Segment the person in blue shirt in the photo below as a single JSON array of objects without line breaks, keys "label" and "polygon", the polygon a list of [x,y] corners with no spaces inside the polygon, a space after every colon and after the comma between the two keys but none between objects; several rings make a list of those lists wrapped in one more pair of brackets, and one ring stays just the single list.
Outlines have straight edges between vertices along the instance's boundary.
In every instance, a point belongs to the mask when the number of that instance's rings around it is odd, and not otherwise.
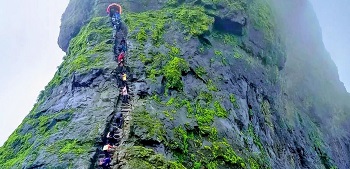
[{"label": "person in blue shirt", "polygon": [[119,12],[120,11],[116,11],[114,15],[117,20],[121,20],[121,16]]},{"label": "person in blue shirt", "polygon": [[125,38],[123,37],[120,43],[121,47],[121,49],[123,52],[127,52],[127,44]]},{"label": "person in blue shirt", "polygon": [[110,168],[111,158],[112,157],[106,156],[105,158],[101,159],[100,163],[98,164],[104,169],[109,169]]}]

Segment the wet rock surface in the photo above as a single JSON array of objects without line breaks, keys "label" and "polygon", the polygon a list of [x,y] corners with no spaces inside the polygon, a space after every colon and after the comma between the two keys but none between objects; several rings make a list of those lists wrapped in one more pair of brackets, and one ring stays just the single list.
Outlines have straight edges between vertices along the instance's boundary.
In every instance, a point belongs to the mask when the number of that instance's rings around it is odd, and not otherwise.
[{"label": "wet rock surface", "polygon": [[[45,125],[45,132],[53,131],[60,121],[66,121],[67,124],[48,137],[43,146],[37,141],[33,141],[33,145],[38,152],[38,155],[34,161],[23,162],[29,165],[24,168],[46,168],[49,166],[56,168],[66,168],[70,167],[79,168],[88,168],[95,148],[94,145],[95,140],[98,139],[99,133],[105,131],[105,125],[107,117],[111,114],[114,109],[115,102],[119,93],[117,88],[115,88],[112,81],[103,77],[103,73],[109,73],[102,70],[94,70],[87,74],[76,74],[76,77],[72,77],[73,83],[68,80],[58,87],[54,89],[53,93],[61,93],[48,98],[46,102],[43,103],[41,107],[38,107],[38,111],[46,111],[39,116],[44,116],[67,110],[71,110],[71,113],[61,114],[50,120]],[[58,140],[76,140],[83,145],[88,145],[86,148],[88,153],[83,155],[69,154],[60,157],[60,150],[51,152],[46,149],[51,146],[61,146],[56,144]],[[76,86],[77,81],[82,82],[88,81],[90,83],[84,83],[84,85]],[[100,85],[94,86],[93,82],[100,77],[102,78],[98,81]],[[62,163],[56,163],[57,160],[66,161]],[[71,147],[68,151],[72,151],[75,147]],[[42,136],[38,135],[36,139],[40,139]],[[75,159],[73,164],[69,161]],[[103,96],[109,99],[108,100],[104,100]],[[74,88],[70,88],[69,86],[74,86]],[[78,81],[79,77],[82,81]]]}]

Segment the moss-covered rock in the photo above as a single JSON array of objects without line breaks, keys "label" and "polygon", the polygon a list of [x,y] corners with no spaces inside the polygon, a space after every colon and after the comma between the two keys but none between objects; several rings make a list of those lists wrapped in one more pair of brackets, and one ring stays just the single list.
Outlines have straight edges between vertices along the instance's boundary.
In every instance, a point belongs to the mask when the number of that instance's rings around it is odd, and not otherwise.
[{"label": "moss-covered rock", "polygon": [[161,154],[157,154],[151,149],[139,146],[131,146],[133,147],[128,147],[126,150],[126,155],[125,157],[128,161],[126,165],[122,168],[131,169],[137,168],[140,169],[151,169],[155,168],[162,169],[186,169],[183,165],[179,163],[174,161],[168,160],[162,155]]}]

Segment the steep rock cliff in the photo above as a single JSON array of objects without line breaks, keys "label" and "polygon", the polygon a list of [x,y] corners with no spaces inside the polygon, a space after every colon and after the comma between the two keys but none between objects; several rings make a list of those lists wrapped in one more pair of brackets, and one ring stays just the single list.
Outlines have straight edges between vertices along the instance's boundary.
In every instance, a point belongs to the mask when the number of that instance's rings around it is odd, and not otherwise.
[{"label": "steep rock cliff", "polygon": [[[317,23],[309,24],[315,19],[307,1],[293,1],[283,5],[276,1],[263,0],[247,1],[243,0],[229,1],[225,0],[211,1],[206,0],[130,1],[122,0],[118,2],[125,8],[123,17],[128,29],[128,65],[131,69],[133,81],[139,89],[142,84],[148,90],[149,96],[143,99],[137,98],[133,105],[132,118],[128,137],[119,147],[114,159],[113,168],[232,168],[349,168],[350,150],[348,131],[349,107],[345,102],[350,98],[339,80],[336,68],[324,48]],[[96,154],[101,135],[105,134],[111,119],[111,114],[115,113],[119,93],[111,74],[116,65],[113,59],[112,46],[108,40],[111,35],[108,18],[104,17],[105,7],[112,1],[88,1],[72,0],[63,16],[59,44],[61,48],[69,52],[52,80],[38,98],[38,102],[22,123],[0,150],[0,167],[8,168],[93,168],[97,159]],[[289,6],[289,10],[277,10],[274,6]]]}]

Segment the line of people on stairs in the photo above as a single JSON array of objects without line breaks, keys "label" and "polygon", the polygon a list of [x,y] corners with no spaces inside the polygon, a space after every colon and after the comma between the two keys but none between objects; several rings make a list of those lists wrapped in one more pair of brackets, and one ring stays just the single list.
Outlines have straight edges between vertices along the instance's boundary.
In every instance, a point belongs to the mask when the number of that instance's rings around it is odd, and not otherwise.
[{"label": "line of people on stairs", "polygon": [[108,169],[111,167],[110,166],[112,155],[115,151],[121,140],[121,131],[123,127],[124,121],[123,114],[120,112],[118,112],[114,117],[111,123],[112,123],[112,127],[111,128],[107,134],[103,142],[105,142],[105,144],[103,147],[103,154],[104,156],[101,160],[100,158],[99,165],[104,169]]},{"label": "line of people on stairs", "polygon": [[[114,57],[118,64],[116,71],[118,87],[121,88],[122,99],[122,103],[128,103],[129,96],[128,94],[127,79],[127,75],[130,71],[128,67],[124,65],[126,64],[127,43],[125,38],[123,34],[121,41],[117,34],[120,32],[122,23],[121,19],[122,7],[118,4],[114,3],[107,6],[107,12],[111,20],[110,19],[113,29],[112,37],[114,38],[114,45],[113,49]],[[110,164],[112,160],[112,155],[116,149],[121,139],[121,130],[123,126],[124,122],[123,113],[119,112],[112,118],[112,126],[105,138],[101,138],[105,144],[102,149],[104,157],[99,161],[99,166],[105,169],[110,169]]]},{"label": "line of people on stairs", "polygon": [[119,64],[125,61],[125,57],[127,50],[127,44],[125,38],[123,37],[121,41],[120,42],[119,44],[118,42],[118,38],[115,38],[114,46],[113,48],[115,49],[113,49],[116,60],[117,58],[118,64]]},{"label": "line of people on stairs", "polygon": [[110,4],[107,8],[107,12],[110,17],[112,26],[113,28],[113,36],[114,38],[115,34],[121,30],[122,23],[121,20],[122,8],[119,4],[114,3]]},{"label": "line of people on stairs", "polygon": [[104,158],[103,158],[99,161],[99,165],[104,169],[108,169],[110,168],[111,158],[111,153],[112,155],[115,151],[121,139],[121,131],[123,127],[124,121],[123,114],[120,112],[118,112],[114,117],[113,121],[112,122],[112,126],[110,130],[107,134],[105,143],[106,143],[103,147]]}]

